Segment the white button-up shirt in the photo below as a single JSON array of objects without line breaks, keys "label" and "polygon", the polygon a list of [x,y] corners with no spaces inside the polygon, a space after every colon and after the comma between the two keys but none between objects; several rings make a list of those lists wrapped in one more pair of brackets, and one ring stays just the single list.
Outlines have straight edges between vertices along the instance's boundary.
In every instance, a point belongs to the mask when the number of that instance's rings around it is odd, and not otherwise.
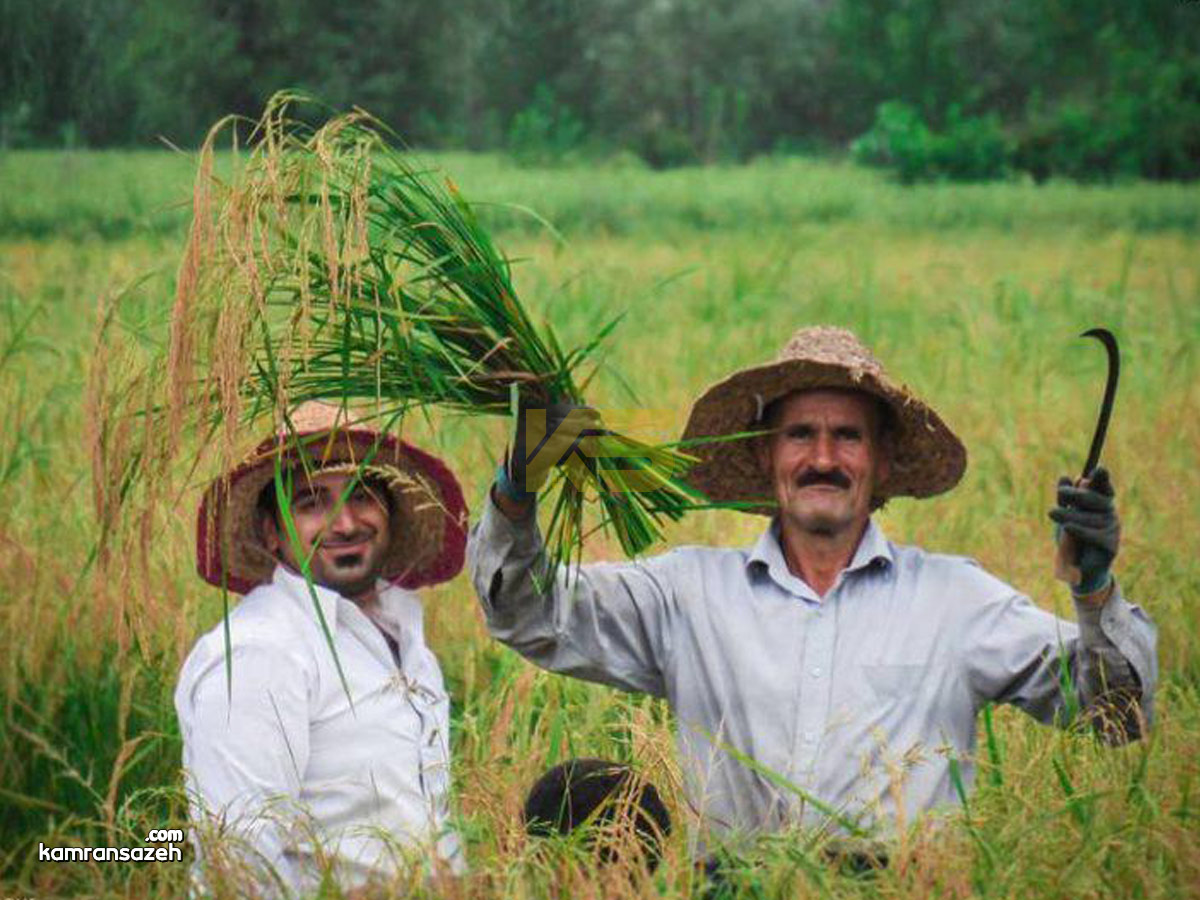
[{"label": "white button-up shirt", "polygon": [[952,758],[968,787],[973,780],[977,714],[988,701],[1012,703],[1044,722],[1064,722],[1074,710],[1060,683],[1060,658],[1067,664],[1084,709],[1095,708],[1106,690],[1137,698],[1148,720],[1157,673],[1154,625],[1116,591],[1102,608],[1080,608],[1078,624],[1057,618],[969,560],[891,544],[872,521],[851,561],[824,598],[788,570],[774,523],[747,549],[684,548],[637,562],[587,565],[559,572],[550,591],[531,575],[542,548],[534,517],[510,522],[489,499],[469,545],[469,566],[492,634],[538,665],[553,671],[667,698],[676,718],[678,751],[691,801],[709,826],[727,834],[779,828],[789,823],[834,824],[827,813],[889,828],[897,821],[955,801]]},{"label": "white button-up shirt", "polygon": [[[449,704],[438,662],[424,641],[420,600],[411,592],[381,585],[376,622],[338,593],[315,585],[311,593],[304,579],[279,565],[271,582],[250,592],[228,615],[232,683],[226,676],[226,633],[222,623],[199,639],[182,670],[174,699],[184,742],[183,758],[199,861],[210,851],[206,841],[217,836],[268,883],[278,881],[288,892],[306,894],[319,884],[318,852],[336,861],[338,881],[346,887],[398,871],[408,855],[435,851],[455,869],[462,867],[458,839],[448,826],[449,768]],[[397,645],[399,666],[380,629],[385,629]],[[318,607],[337,651],[336,662],[318,615]]]}]

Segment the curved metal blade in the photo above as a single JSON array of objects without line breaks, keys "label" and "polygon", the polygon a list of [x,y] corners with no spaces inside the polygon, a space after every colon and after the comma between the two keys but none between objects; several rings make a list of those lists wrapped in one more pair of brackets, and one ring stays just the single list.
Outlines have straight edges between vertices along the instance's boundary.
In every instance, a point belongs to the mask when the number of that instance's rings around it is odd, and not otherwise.
[{"label": "curved metal blade", "polygon": [[1091,337],[1100,341],[1105,347],[1108,358],[1108,372],[1105,390],[1094,434],[1082,475],[1085,479],[1089,477],[1097,466],[1106,436],[1114,402],[1120,372],[1120,357],[1118,343],[1112,332],[1107,329],[1097,327],[1082,333],[1080,337]]}]

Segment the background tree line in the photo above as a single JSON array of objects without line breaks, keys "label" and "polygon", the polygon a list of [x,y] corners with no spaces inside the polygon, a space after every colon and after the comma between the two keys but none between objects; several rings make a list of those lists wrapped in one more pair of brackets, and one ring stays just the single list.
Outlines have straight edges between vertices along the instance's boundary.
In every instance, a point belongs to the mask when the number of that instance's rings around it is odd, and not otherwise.
[{"label": "background tree line", "polygon": [[1035,176],[1189,178],[1200,176],[1200,3],[1195,0],[698,0],[460,0],[454,4],[357,0],[0,0],[0,146],[143,146],[160,139],[193,146],[212,122],[229,111],[254,116],[272,92],[282,87],[304,88],[339,109],[357,104],[377,114],[417,146],[509,150],[520,160],[539,163],[625,151],[657,166],[744,159],[762,152],[817,152],[850,148],[863,161],[893,166],[904,179],[997,177],[1019,169]]}]

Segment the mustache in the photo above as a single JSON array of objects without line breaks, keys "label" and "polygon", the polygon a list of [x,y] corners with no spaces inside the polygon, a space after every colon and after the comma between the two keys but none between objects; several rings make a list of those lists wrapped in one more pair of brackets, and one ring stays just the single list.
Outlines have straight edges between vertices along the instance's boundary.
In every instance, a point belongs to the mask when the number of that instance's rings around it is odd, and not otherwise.
[{"label": "mustache", "polygon": [[802,488],[813,485],[829,485],[844,489],[849,489],[851,485],[850,478],[843,472],[839,470],[821,471],[810,469],[804,472],[797,481],[797,485]]},{"label": "mustache", "polygon": [[319,546],[323,549],[335,550],[341,547],[354,546],[364,541],[368,541],[374,536],[374,532],[368,531],[357,531],[352,533],[327,533],[318,540]]}]

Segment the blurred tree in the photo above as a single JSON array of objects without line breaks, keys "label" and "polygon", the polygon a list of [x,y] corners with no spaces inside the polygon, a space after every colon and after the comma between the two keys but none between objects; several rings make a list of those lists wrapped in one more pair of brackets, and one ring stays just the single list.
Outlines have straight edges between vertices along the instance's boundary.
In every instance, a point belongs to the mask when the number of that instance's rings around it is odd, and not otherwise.
[{"label": "blurred tree", "polygon": [[0,0],[0,144],[147,144],[160,135],[190,145],[224,112],[255,116],[271,92],[286,87],[304,89],[338,109],[358,105],[371,110],[417,144],[477,148],[548,146],[624,147],[659,166],[741,159],[770,149],[838,149],[873,126],[882,104],[895,100],[912,111],[944,158],[963,172],[1004,172],[1013,163],[1037,176],[1108,177],[1130,173],[1159,178],[1200,176],[1200,3],[1114,0],[690,0],[463,0],[451,5],[396,0],[198,0]]},{"label": "blurred tree", "polygon": [[115,83],[126,85],[123,96],[126,107],[115,122],[122,130],[111,142],[147,143],[160,138],[181,146],[194,145],[217,119],[230,112],[253,114],[253,108],[234,104],[247,101],[243,93],[253,74],[251,61],[238,52],[239,34],[235,25],[212,15],[204,0],[162,0],[142,5],[135,17],[129,39],[111,62],[110,76]]},{"label": "blurred tree", "polygon": [[61,142],[64,131],[101,144],[112,139],[114,117],[119,116],[120,85],[110,78],[106,63],[115,55],[126,35],[133,10],[132,0],[43,0],[0,0],[0,117],[21,126],[13,135],[28,143]]}]

